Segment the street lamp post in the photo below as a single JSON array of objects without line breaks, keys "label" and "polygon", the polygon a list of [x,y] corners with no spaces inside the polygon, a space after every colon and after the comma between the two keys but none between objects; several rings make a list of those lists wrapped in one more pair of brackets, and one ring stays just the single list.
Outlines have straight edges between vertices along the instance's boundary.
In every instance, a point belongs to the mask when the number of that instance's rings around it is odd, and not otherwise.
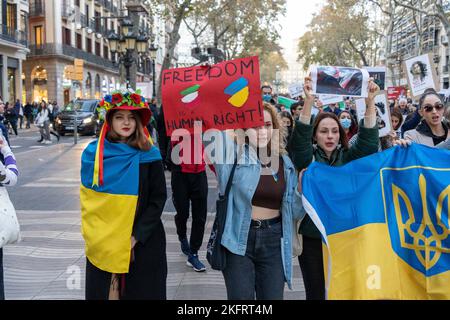
[{"label": "street lamp post", "polygon": [[135,79],[131,79],[130,69],[137,60],[134,56],[136,52],[142,56],[149,50],[148,41],[148,37],[141,32],[138,36],[133,31],[133,23],[127,19],[123,19],[121,24],[122,30],[122,35],[118,35],[113,32],[107,37],[110,45],[110,49],[113,54],[117,53],[119,56],[118,62],[124,65],[126,72],[126,77],[127,89],[130,87],[135,90],[136,88],[136,83]]},{"label": "street lamp post", "polygon": [[154,99],[156,95],[156,79],[155,64],[156,56],[158,48],[153,45],[155,44],[152,43],[149,49],[150,53],[150,57],[152,62],[152,98]]}]

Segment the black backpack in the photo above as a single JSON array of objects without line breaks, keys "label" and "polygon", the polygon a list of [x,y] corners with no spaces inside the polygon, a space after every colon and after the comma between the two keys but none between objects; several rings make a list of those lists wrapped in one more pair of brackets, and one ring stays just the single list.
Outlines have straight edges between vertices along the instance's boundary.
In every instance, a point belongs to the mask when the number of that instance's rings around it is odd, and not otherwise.
[{"label": "black backpack", "polygon": [[51,113],[50,111],[47,107],[49,120],[51,122],[53,122],[55,121],[55,108],[54,106]]}]

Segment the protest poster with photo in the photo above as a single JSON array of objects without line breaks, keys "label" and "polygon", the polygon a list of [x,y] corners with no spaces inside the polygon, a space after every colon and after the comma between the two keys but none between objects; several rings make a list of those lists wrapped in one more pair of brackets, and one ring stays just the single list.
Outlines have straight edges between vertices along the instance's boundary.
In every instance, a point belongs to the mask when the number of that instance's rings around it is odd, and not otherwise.
[{"label": "protest poster with photo", "polygon": [[319,95],[318,98],[322,103],[325,106],[332,104],[336,104],[344,101],[344,96],[339,96],[323,95]]},{"label": "protest poster with photo", "polygon": [[384,91],[386,87],[385,85],[386,75],[386,67],[363,67],[369,72],[369,76],[374,79],[374,82],[379,86],[381,91]]},{"label": "protest poster with photo", "polygon": [[295,83],[290,85],[289,84],[288,90],[291,98],[294,99],[302,95],[303,93],[303,84],[301,83]]},{"label": "protest poster with photo", "polygon": [[260,73],[258,56],[245,58],[226,61],[217,64],[164,70],[162,77],[162,103],[164,107],[165,124],[168,136],[176,129],[184,128],[193,134],[194,122],[201,121],[203,129],[214,128],[221,130],[256,127],[264,124],[260,79]]},{"label": "protest poster with photo", "polygon": [[314,94],[325,95],[338,95],[354,97],[368,97],[368,85],[369,75],[368,70],[348,67],[326,66],[312,66],[310,69],[310,76],[312,80],[312,88]]},{"label": "protest poster with photo", "polygon": [[426,89],[431,88],[438,90],[439,85],[431,53],[412,58],[405,61],[405,68],[409,85],[411,89],[411,93],[413,97],[417,99],[423,94]]},{"label": "protest poster with photo", "polygon": [[406,97],[406,92],[407,92],[406,88],[405,88],[401,86],[397,86],[395,87],[388,87],[387,89],[388,99],[390,100],[394,100],[400,97]]},{"label": "protest poster with photo", "polygon": [[[389,104],[388,102],[387,95],[383,92],[375,97],[375,105],[377,109],[377,121],[379,129],[379,137],[383,137],[389,134],[392,130],[392,125],[391,121]],[[366,106],[365,99],[357,99],[355,102],[356,106],[358,122],[363,119],[366,111]]]}]

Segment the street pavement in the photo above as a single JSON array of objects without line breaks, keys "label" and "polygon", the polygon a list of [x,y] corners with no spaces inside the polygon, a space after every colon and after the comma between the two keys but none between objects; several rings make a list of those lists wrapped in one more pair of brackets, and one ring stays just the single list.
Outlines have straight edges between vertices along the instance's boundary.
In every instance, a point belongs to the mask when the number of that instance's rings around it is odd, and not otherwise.
[{"label": "street pavement", "polygon": [[[29,300],[84,299],[85,265],[84,244],[80,231],[80,206],[79,202],[80,166],[80,157],[85,146],[91,141],[93,137],[80,137],[76,146],[72,135],[63,136],[58,144],[52,135],[54,144],[43,145],[35,141],[40,138],[36,128],[19,130],[19,137],[10,136],[12,149],[17,159],[20,172],[19,181],[17,185],[8,189],[11,199],[15,206],[21,227],[22,242],[14,245],[9,245],[4,248],[5,299]],[[180,250],[174,222],[175,210],[171,199],[170,172],[166,172],[166,178],[168,197],[162,218],[166,233],[167,243],[168,274],[167,283],[167,298],[175,300],[207,300],[226,299],[226,291],[222,274],[209,268],[206,258],[206,246],[214,217],[217,184],[213,174],[208,172],[209,191],[208,196],[208,216],[203,245],[199,252],[199,257],[207,267],[207,272],[198,273],[186,265],[186,257]],[[305,299],[304,287],[297,259],[294,259],[293,276],[293,290],[285,289],[285,299],[294,300]],[[190,219],[187,226],[190,233]]]}]

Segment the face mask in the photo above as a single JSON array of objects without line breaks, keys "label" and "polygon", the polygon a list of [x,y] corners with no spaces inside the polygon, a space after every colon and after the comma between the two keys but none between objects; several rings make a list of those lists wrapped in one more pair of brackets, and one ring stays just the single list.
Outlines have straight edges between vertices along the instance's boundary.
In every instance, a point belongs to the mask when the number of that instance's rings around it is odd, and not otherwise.
[{"label": "face mask", "polygon": [[263,97],[263,101],[267,102],[271,102],[270,101],[272,98],[273,97],[269,94],[264,94]]},{"label": "face mask", "polygon": [[351,124],[351,119],[345,118],[344,118],[340,120],[340,122],[344,129],[346,129],[350,128]]}]

